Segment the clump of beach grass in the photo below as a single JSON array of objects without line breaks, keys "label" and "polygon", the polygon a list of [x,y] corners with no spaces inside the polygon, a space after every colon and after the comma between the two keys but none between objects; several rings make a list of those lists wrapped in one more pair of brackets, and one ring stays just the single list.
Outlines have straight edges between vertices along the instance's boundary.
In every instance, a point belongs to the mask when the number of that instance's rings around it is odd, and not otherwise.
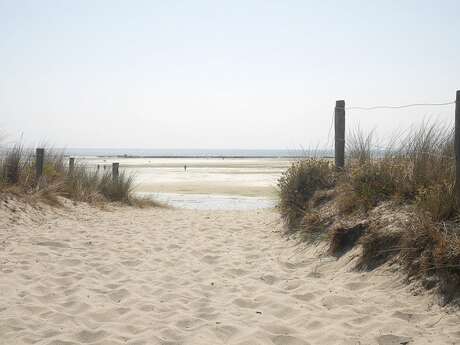
[{"label": "clump of beach grass", "polygon": [[[434,281],[448,301],[460,296],[460,226],[459,207],[455,199],[455,176],[454,135],[452,127],[437,123],[424,123],[394,138],[383,148],[377,146],[375,132],[365,133],[358,128],[347,136],[347,162],[344,169],[336,174],[330,164],[314,159],[297,162],[284,173],[278,184],[280,191],[279,209],[290,231],[309,231],[310,224],[339,224],[343,222],[353,224],[365,221],[370,225],[362,229],[353,225],[349,227],[326,226],[314,227],[329,234],[321,237],[330,241],[331,253],[344,253],[352,243],[361,245],[363,251],[356,267],[364,269],[373,269],[391,259],[400,262],[410,276],[416,276],[425,281]],[[329,222],[321,213],[324,209],[310,201],[316,191],[334,187],[333,214],[329,215]],[[392,224],[379,225],[375,218],[384,217],[394,218],[400,212],[409,212],[410,216],[404,226]],[[380,205],[394,205],[393,209],[380,209]],[[358,233],[347,229],[360,229]],[[332,208],[328,203],[327,213]],[[302,224],[302,219],[310,220]]]},{"label": "clump of beach grass", "polygon": [[[344,173],[339,180],[339,187],[350,195],[342,201],[347,204],[353,199],[353,207],[368,210],[375,206],[380,202],[391,199],[417,204],[422,209],[432,214],[433,217],[440,220],[452,217],[456,211],[456,206],[453,200],[454,173],[453,132],[451,128],[442,125],[425,123],[419,127],[412,129],[397,141],[391,143],[383,151],[372,147],[372,133],[366,136],[363,132],[355,131],[348,145],[349,159]],[[351,209],[345,205],[339,205],[340,209]]]},{"label": "clump of beach grass", "polygon": [[46,149],[42,179],[38,182],[35,175],[35,156],[32,150],[25,149],[20,143],[4,149],[0,161],[0,192],[13,192],[18,195],[33,195],[50,204],[59,205],[58,197],[62,196],[72,200],[91,203],[116,202],[141,207],[159,206],[160,204],[150,199],[136,196],[134,190],[134,176],[122,171],[115,180],[110,173],[101,173],[96,169],[82,165],[76,164],[71,173],[66,163],[66,158],[61,150]]},{"label": "clump of beach grass", "polygon": [[330,161],[319,158],[307,158],[298,162],[294,163],[283,174],[278,181],[279,199],[279,209],[283,218],[290,228],[296,227],[304,216],[309,207],[308,203],[312,198],[316,191],[328,189],[334,186],[335,180],[334,170]]}]

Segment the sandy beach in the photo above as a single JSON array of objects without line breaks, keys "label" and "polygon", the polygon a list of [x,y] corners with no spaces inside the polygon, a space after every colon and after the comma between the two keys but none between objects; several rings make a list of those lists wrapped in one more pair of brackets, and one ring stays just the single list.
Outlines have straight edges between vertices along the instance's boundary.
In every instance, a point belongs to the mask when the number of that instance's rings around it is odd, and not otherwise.
[{"label": "sandy beach", "polygon": [[460,344],[459,318],[458,311],[438,306],[434,297],[404,283],[403,276],[387,267],[367,273],[354,271],[354,252],[338,260],[320,255],[320,248],[301,245],[282,236],[282,226],[278,214],[273,210],[229,211],[199,211],[195,210],[114,208],[102,210],[80,204],[74,208],[69,201],[65,208],[37,210],[11,200],[0,207],[1,224],[0,239],[1,270],[0,289],[0,344],[70,345],[75,344],[264,344],[287,345],[310,344]]}]

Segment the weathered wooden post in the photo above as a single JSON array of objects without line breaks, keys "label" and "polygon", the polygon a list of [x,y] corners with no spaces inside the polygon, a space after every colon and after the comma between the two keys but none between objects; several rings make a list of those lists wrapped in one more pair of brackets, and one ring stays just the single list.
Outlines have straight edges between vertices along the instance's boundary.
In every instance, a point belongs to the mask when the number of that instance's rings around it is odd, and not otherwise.
[{"label": "weathered wooden post", "polygon": [[345,158],[345,100],[337,100],[335,108],[335,163],[336,169],[340,170],[344,168]]},{"label": "weathered wooden post", "polygon": [[118,180],[119,174],[119,163],[112,163],[112,177],[114,182],[116,182]]},{"label": "weathered wooden post", "polygon": [[460,90],[456,91],[455,114],[455,132],[454,136],[455,156],[455,186],[456,200],[457,206],[460,206]]},{"label": "weathered wooden post", "polygon": [[44,163],[44,158],[45,152],[44,148],[37,148],[36,151],[36,160],[35,164],[36,170],[36,179],[38,182],[43,175]]},{"label": "weathered wooden post", "polygon": [[75,167],[75,158],[71,157],[70,159],[69,157],[69,174],[72,175],[73,175]]}]

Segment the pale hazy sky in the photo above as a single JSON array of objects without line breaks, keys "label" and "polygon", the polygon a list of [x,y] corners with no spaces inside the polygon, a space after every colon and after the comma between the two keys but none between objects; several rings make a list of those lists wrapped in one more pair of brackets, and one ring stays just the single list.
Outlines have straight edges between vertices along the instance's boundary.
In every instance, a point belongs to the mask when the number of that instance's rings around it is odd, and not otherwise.
[{"label": "pale hazy sky", "polygon": [[[221,1],[125,1],[105,0],[45,1],[0,0],[0,127],[14,139],[24,132],[24,140],[31,143],[45,140],[57,146],[78,147],[164,148],[267,148],[292,149],[326,144],[335,99],[345,99],[348,105],[402,104],[417,102],[442,102],[454,100],[456,90],[460,88],[460,1],[388,1],[259,1],[243,0]],[[395,111],[347,112],[347,125],[375,129],[384,135],[424,119],[435,118],[450,121],[453,117],[453,106]]]}]

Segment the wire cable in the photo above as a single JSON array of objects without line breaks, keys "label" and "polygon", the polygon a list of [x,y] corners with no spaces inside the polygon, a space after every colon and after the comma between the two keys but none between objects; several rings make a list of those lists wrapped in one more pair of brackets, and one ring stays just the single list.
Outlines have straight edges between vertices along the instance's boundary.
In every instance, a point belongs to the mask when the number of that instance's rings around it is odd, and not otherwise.
[{"label": "wire cable", "polygon": [[413,107],[426,106],[444,106],[454,104],[457,102],[455,101],[450,101],[452,102],[438,103],[418,103],[403,105],[392,106],[388,105],[384,105],[365,107],[357,106],[341,108],[337,108],[335,109],[356,110],[365,110],[386,109],[397,109]]}]

